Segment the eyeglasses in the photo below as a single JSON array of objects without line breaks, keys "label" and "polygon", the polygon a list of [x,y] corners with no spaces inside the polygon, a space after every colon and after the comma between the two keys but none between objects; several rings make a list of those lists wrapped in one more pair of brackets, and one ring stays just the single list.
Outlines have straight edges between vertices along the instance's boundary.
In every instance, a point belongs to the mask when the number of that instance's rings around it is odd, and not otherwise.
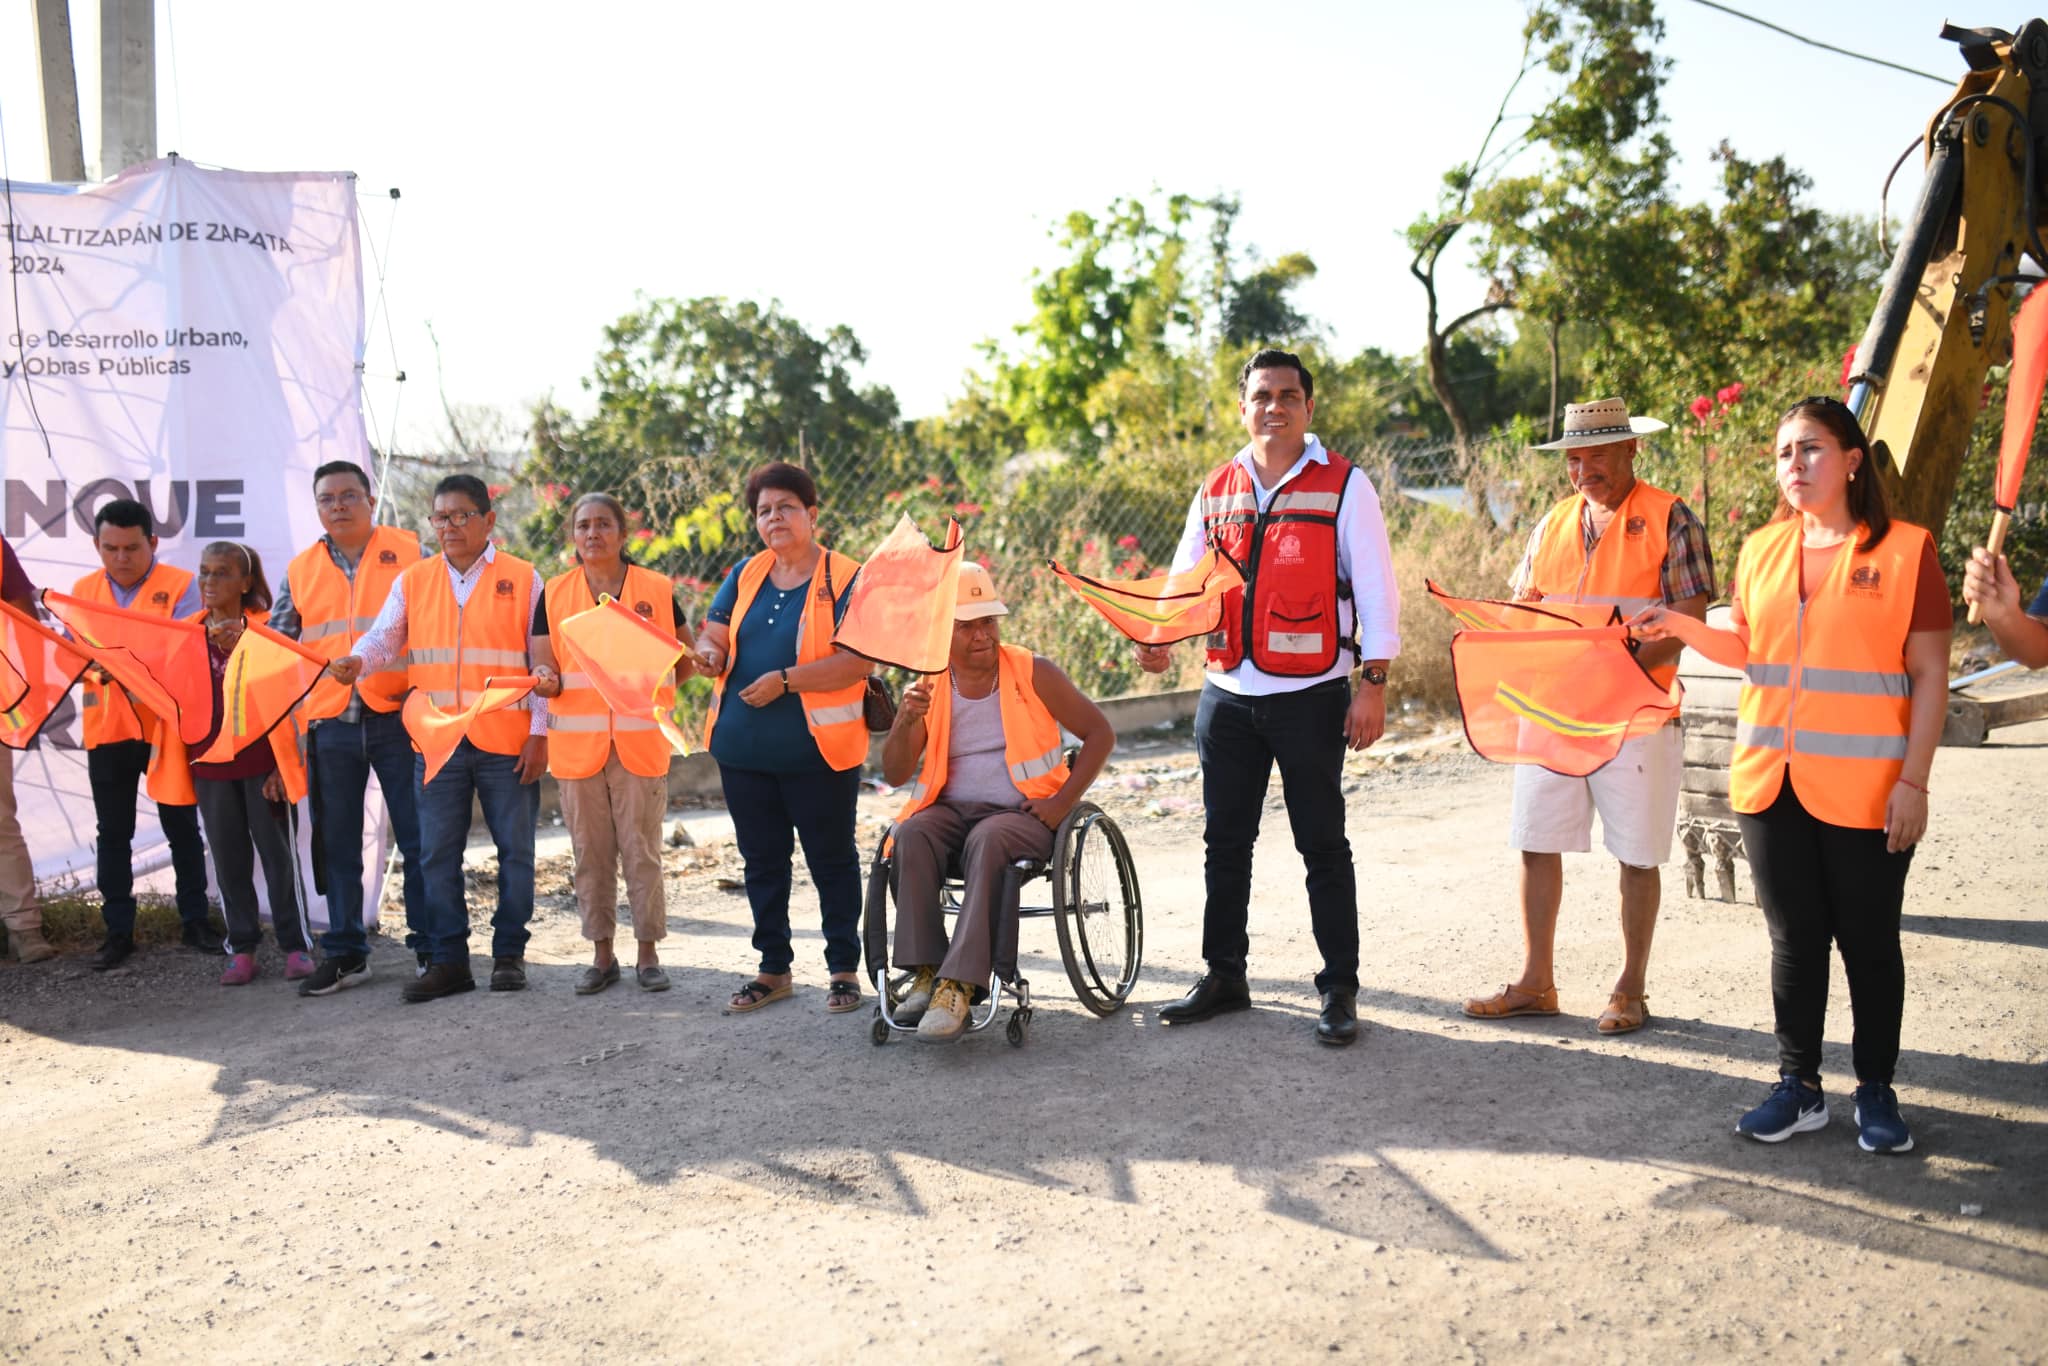
[{"label": "eyeglasses", "polygon": [[354,491],[350,491],[335,495],[316,495],[316,505],[322,512],[342,508],[351,508],[361,505],[365,500],[364,494]]},{"label": "eyeglasses", "polygon": [[446,514],[434,513],[428,519],[429,525],[436,530],[465,528],[469,522],[487,514],[464,511]]}]

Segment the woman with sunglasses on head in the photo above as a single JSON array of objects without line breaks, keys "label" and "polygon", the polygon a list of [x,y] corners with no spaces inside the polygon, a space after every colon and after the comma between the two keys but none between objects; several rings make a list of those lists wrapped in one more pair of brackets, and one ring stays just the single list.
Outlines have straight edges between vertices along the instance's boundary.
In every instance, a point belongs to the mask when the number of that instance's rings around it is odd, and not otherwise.
[{"label": "woman with sunglasses on head", "polygon": [[1721,630],[1654,606],[1629,622],[1644,640],[1674,637],[1713,661],[1744,671],[1729,792],[1771,936],[1773,999],[1782,1076],[1769,1098],[1741,1118],[1737,1133],[1775,1143],[1829,1123],[1819,1078],[1832,946],[1842,952],[1854,1020],[1855,1115],[1863,1150],[1902,1153],[1914,1145],[1892,1088],[1905,994],[1900,922],[1905,876],[1928,819],[1929,773],[1944,722],[1952,605],[1931,537],[1923,528],[1891,520],[1866,437],[1851,410],[1833,398],[1808,398],[1784,413],[1776,438],[1776,473],[1782,499],[1777,517],[1745,542],[1738,565],[1729,629]]},{"label": "woman with sunglasses on head", "polygon": [[854,837],[860,770],[870,746],[862,705],[870,662],[833,645],[832,634],[846,608],[859,563],[817,542],[818,492],[809,472],[779,461],[753,471],[744,491],[764,549],[730,573],[716,594],[697,642],[698,664],[716,683],[704,744],[718,762],[754,919],[758,972],[732,992],[726,1013],[747,1013],[791,996],[793,988],[789,907],[794,847],[800,841],[818,897],[829,977],[826,1010],[842,1014],[859,1008],[861,881]]}]

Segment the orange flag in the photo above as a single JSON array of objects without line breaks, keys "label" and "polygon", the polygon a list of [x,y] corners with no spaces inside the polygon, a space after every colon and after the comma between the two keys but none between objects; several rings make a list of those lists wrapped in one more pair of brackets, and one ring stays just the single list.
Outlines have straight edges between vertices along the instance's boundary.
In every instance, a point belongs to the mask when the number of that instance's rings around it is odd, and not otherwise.
[{"label": "orange flag", "polygon": [[1212,548],[1188,570],[1134,580],[1095,580],[1068,570],[1055,561],[1047,562],[1054,573],[1121,633],[1135,642],[1153,645],[1168,645],[1221,630],[1225,595],[1244,584],[1239,568]]},{"label": "orange flag", "polygon": [[833,642],[873,661],[922,674],[936,674],[948,668],[963,539],[957,523],[949,520],[945,545],[935,549],[906,514],[863,564]]},{"label": "orange flag", "polygon": [[2003,432],[1997,466],[1993,499],[1995,507],[2008,513],[2015,509],[2028,455],[2048,380],[2048,296],[2048,290],[2037,285],[2022,303],[2012,327],[2013,361],[2009,376]]},{"label": "orange flag", "polygon": [[1521,604],[1451,598],[1430,583],[1431,593],[1463,623],[1450,643],[1454,678],[1467,737],[1475,752],[1494,762],[1536,764],[1565,776],[1586,777],[1612,760],[1626,741],[1653,733],[1677,715],[1684,690],[1676,681],[1667,691],[1638,663],[1613,606],[1598,607],[1607,624],[1581,626],[1569,617],[1596,611],[1593,607],[1551,603]]},{"label": "orange flag", "polygon": [[465,736],[475,718],[518,703],[530,693],[537,680],[531,675],[487,677],[484,688],[465,710],[447,713],[429,701],[425,690],[414,689],[403,706],[402,722],[417,749],[426,759],[424,782],[431,783]]},{"label": "orange flag", "polygon": [[214,741],[197,761],[207,763],[226,763],[281,723],[318,682],[326,665],[326,658],[260,624],[247,624],[225,664],[220,725]]},{"label": "orange flag", "polygon": [[175,620],[88,601],[54,591],[44,591],[43,604],[69,628],[78,647],[128,691],[137,703],[160,719],[172,720],[177,734],[188,746],[202,742],[213,727],[213,701],[205,629],[199,622]]},{"label": "orange flag", "polygon": [[686,739],[655,695],[672,677],[674,666],[686,650],[681,641],[606,594],[597,606],[562,620],[555,636],[562,648],[564,669],[581,671],[615,714],[653,721],[680,755],[691,752]]},{"label": "orange flag", "polygon": [[91,662],[89,657],[64,638],[11,604],[0,602],[0,698],[6,705],[0,712],[0,743],[14,749],[26,749]]}]

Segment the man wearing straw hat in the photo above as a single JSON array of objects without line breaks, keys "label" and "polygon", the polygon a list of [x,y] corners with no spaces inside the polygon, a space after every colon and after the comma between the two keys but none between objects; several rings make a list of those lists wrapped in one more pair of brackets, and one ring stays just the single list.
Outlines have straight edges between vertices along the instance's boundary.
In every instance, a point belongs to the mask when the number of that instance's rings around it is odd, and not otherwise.
[{"label": "man wearing straw hat", "polygon": [[[1559,1014],[1552,950],[1563,887],[1563,852],[1590,852],[1593,817],[1598,813],[1605,847],[1619,862],[1624,963],[1597,1026],[1603,1035],[1634,1031],[1646,1021],[1646,968],[1661,894],[1660,867],[1670,857],[1682,771],[1682,743],[1676,721],[1655,733],[1626,742],[1615,759],[1586,779],[1563,776],[1530,764],[1515,769],[1510,844],[1521,853],[1520,907],[1526,947],[1522,974],[1490,997],[1466,1000],[1464,1014],[1486,1019]],[[1715,586],[1706,529],[1681,499],[1634,477],[1638,436],[1666,429],[1663,421],[1631,416],[1622,400],[1607,399],[1566,406],[1563,437],[1536,449],[1561,451],[1574,493],[1550,509],[1532,531],[1524,557],[1510,582],[1516,599],[1615,606],[1624,618],[1655,602],[1702,620]],[[1680,648],[1674,640],[1642,645],[1637,660],[1660,685],[1671,685]]]}]

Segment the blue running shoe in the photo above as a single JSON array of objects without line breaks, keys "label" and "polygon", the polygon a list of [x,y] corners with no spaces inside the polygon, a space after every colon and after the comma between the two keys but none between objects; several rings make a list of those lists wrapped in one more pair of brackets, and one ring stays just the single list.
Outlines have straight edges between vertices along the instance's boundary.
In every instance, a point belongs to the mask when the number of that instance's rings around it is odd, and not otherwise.
[{"label": "blue running shoe", "polygon": [[1824,1097],[1819,1089],[1808,1086],[1794,1075],[1785,1073],[1764,1103],[1744,1115],[1737,1125],[1737,1134],[1770,1143],[1780,1142],[1798,1133],[1816,1130],[1827,1125],[1829,1116]]},{"label": "blue running shoe", "polygon": [[1890,1086],[1870,1084],[1858,1086],[1854,1092],[1855,1116],[1859,1129],[1859,1146],[1866,1152],[1884,1154],[1910,1151],[1914,1145],[1909,1129],[1899,1113],[1895,1091]]}]

